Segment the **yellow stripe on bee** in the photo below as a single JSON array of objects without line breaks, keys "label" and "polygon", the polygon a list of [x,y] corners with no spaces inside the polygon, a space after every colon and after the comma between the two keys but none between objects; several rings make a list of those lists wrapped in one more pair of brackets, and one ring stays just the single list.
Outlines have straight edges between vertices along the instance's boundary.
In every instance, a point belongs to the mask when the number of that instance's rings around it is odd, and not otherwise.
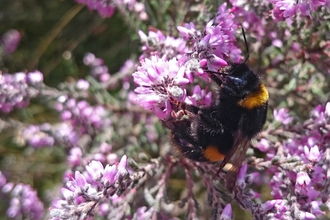
[{"label": "yellow stripe on bee", "polygon": [[211,146],[207,146],[203,153],[205,158],[212,162],[215,162],[221,160],[226,156],[222,154],[218,151],[218,150],[216,146],[210,145]]},{"label": "yellow stripe on bee", "polygon": [[261,106],[267,102],[269,97],[266,87],[262,84],[261,83],[259,89],[255,92],[252,93],[242,100],[241,100],[237,103],[242,107],[250,110],[254,108],[259,107]]}]

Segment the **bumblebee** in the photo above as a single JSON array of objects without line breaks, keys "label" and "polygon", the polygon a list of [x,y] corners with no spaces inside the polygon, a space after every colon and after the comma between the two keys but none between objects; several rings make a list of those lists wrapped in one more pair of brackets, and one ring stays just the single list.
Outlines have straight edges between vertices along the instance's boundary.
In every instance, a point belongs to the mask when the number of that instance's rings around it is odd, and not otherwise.
[{"label": "bumblebee", "polygon": [[173,143],[183,156],[195,161],[206,162],[214,162],[222,160],[218,174],[226,164],[232,157],[235,171],[235,177],[243,161],[251,139],[261,131],[266,119],[268,104],[268,91],[258,75],[254,71],[250,69],[246,63],[249,57],[249,52],[244,31],[242,29],[247,53],[247,57],[243,63],[235,63],[217,71],[219,72],[207,71],[211,79],[218,87],[215,98],[211,106],[206,108],[201,108],[196,106],[183,103],[178,104],[179,111],[175,113],[174,118],[181,118],[178,120],[164,122],[164,125],[171,130],[171,138]]}]

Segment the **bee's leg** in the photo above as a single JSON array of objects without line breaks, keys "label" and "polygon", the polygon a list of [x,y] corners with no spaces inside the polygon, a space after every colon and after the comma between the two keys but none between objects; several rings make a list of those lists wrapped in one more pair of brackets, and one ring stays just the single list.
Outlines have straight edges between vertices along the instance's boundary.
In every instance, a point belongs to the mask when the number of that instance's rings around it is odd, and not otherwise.
[{"label": "bee's leg", "polygon": [[[170,122],[171,120],[173,121],[185,119],[189,119],[190,117],[194,117],[194,115],[198,115],[197,114],[200,109],[201,108],[191,105],[187,104],[183,102],[178,101],[171,98],[170,100],[172,107],[171,117]],[[188,118],[187,118],[183,116],[188,116]]]},{"label": "bee's leg", "polygon": [[205,157],[204,156],[204,151],[202,147],[196,142],[190,134],[183,132],[172,132],[172,139],[174,143],[176,148],[181,152],[183,156],[189,159],[196,161],[201,161],[199,162],[207,161]]},{"label": "bee's leg", "polygon": [[189,159],[196,161],[208,161],[204,156],[204,150],[199,142],[197,135],[192,127],[193,126],[197,125],[200,119],[198,113],[200,110],[200,108],[193,105],[190,105],[185,103],[172,100],[172,105],[174,105],[174,110],[171,114],[171,119],[162,122],[164,125],[171,130],[171,138],[175,146],[180,152],[183,156]]},{"label": "bee's leg", "polygon": [[221,86],[223,83],[223,81],[219,78],[220,74],[218,73],[219,74],[214,74],[217,72],[213,72],[209,71],[208,74],[211,79],[219,86]]}]

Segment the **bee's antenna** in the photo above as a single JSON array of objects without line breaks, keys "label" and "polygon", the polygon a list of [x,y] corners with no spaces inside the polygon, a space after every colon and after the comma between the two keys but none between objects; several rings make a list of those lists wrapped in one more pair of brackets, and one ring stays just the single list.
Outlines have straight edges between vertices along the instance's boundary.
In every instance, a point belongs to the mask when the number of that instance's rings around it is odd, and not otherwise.
[{"label": "bee's antenna", "polygon": [[245,64],[246,62],[249,58],[249,50],[246,38],[244,29],[242,26],[242,31],[244,39],[246,50],[246,57],[243,63],[241,64]]}]

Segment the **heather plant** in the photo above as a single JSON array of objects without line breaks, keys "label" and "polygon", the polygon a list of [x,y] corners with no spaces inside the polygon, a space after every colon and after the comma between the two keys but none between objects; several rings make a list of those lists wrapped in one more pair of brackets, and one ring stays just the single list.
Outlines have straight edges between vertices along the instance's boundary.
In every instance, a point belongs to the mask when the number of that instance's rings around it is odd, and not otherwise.
[{"label": "heather plant", "polygon": [[[29,12],[15,1],[5,1],[0,9],[0,22],[7,24],[0,28],[0,193],[1,197],[0,210],[8,219],[133,219],[137,220],[156,219],[286,219],[330,219],[330,105],[329,90],[330,70],[330,0],[307,1],[152,1],[86,0],[50,2],[28,0],[29,4],[33,6]],[[245,46],[241,28],[245,30],[250,55],[246,63],[261,77],[269,92],[269,110],[266,124],[262,132],[253,140],[235,180],[228,189],[227,167],[219,173],[220,162],[198,162],[187,159],[177,151],[162,123],[178,117],[170,102],[180,102],[204,108],[213,105],[217,88],[205,70],[216,71],[233,63],[243,62],[248,55]],[[24,15],[40,29],[25,23]]]}]

